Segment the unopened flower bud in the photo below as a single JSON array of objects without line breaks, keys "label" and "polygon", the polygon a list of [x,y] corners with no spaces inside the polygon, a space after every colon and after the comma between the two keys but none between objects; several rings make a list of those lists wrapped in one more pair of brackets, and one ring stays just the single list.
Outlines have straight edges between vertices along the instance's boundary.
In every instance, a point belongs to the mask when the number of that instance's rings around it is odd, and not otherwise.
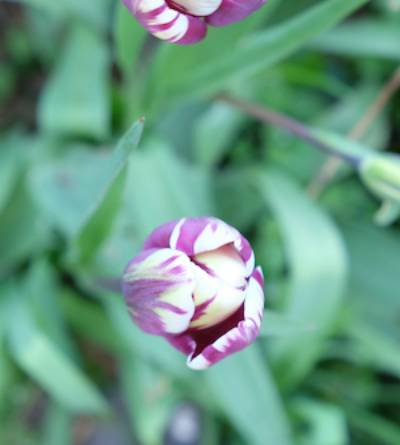
[{"label": "unopened flower bud", "polygon": [[366,186],[378,197],[385,201],[390,201],[396,203],[400,203],[400,159],[398,156],[385,154],[369,155],[361,164],[359,173]]},{"label": "unopened flower bud", "polygon": [[255,340],[259,332],[263,315],[264,296],[263,291],[263,278],[261,269],[254,266],[254,254],[248,242],[237,230],[217,218],[204,217],[178,220],[162,225],[145,240],[143,251],[128,264],[123,277],[123,290],[129,311],[134,322],[147,333],[164,336],[172,345],[188,356],[187,365],[194,369],[205,369],[231,353],[239,351]]}]

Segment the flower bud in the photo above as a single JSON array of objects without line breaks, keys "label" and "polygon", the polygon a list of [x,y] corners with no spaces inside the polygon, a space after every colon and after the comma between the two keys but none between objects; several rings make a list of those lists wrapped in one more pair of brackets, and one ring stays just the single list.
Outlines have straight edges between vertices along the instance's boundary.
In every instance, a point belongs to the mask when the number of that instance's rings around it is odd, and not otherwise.
[{"label": "flower bud", "polygon": [[194,369],[205,369],[230,354],[241,350],[253,341],[258,335],[263,315],[264,298],[262,273],[260,268],[254,268],[254,254],[247,240],[235,229],[218,219],[209,217],[201,217],[174,221],[160,226],[146,239],[142,252],[129,263],[123,275],[123,290],[128,308],[133,321],[147,333],[164,336],[173,346],[188,356],[187,365]]},{"label": "flower bud", "polygon": [[124,3],[141,24],[144,27],[155,36],[163,40],[181,44],[188,44],[197,42],[201,40],[205,37],[207,30],[207,25],[220,26],[224,26],[242,20],[250,14],[258,9],[264,4],[266,0],[123,0]]},{"label": "flower bud", "polygon": [[383,200],[398,203],[400,203],[400,157],[393,155],[382,154],[368,156],[361,164],[359,173],[364,183],[372,192]]}]

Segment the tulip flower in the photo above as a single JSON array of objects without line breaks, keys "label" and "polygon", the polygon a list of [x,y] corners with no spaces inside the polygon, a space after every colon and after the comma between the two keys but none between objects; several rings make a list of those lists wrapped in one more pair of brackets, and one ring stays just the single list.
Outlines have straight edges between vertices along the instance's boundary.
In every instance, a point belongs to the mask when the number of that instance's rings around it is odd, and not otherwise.
[{"label": "tulip flower", "polygon": [[263,288],[263,275],[260,267],[255,268],[253,251],[247,240],[235,229],[217,218],[208,217],[182,219],[164,224],[151,233],[146,240],[142,251],[130,261],[125,270],[122,282],[124,296],[132,319],[146,333],[163,336],[177,349],[187,355],[187,365],[193,369],[205,369],[227,356],[244,348],[255,340],[259,332],[263,316],[264,299]]},{"label": "tulip flower", "polygon": [[208,25],[217,26],[224,26],[241,20],[258,9],[264,4],[266,0],[123,0],[125,4],[141,24],[145,28],[156,37],[171,42],[181,44],[189,44],[197,42],[201,40],[205,37]]}]

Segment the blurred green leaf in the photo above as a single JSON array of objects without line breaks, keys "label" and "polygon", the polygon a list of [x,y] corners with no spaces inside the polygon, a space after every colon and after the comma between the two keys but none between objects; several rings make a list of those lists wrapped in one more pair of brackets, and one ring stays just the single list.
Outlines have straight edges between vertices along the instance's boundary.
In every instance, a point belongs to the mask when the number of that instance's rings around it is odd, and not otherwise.
[{"label": "blurred green leaf", "polygon": [[400,430],[399,426],[378,415],[371,413],[366,410],[358,409],[354,407],[350,407],[348,410],[348,415],[350,423],[354,425],[357,429],[361,431],[375,443],[381,443],[387,445],[398,445],[400,438]]},{"label": "blurred green leaf", "polygon": [[129,78],[134,74],[135,68],[140,69],[137,64],[141,49],[148,34],[146,30],[134,19],[128,9],[122,2],[118,2],[117,6],[114,35],[115,34],[116,57],[117,62],[125,77]]},{"label": "blurred green leaf", "polygon": [[126,358],[121,368],[122,370],[121,380],[123,393],[127,404],[129,413],[131,417],[131,423],[135,426],[136,434],[141,443],[148,445],[158,445],[162,443],[162,437],[164,436],[170,417],[177,402],[177,396],[176,391],[173,391],[171,379],[162,371],[156,369],[145,362]]},{"label": "blurred green leaf", "polygon": [[69,413],[64,409],[55,403],[51,403],[47,409],[42,432],[41,445],[72,445],[72,419]]},{"label": "blurred green leaf", "polygon": [[26,259],[29,256],[42,249],[47,243],[49,234],[45,232],[45,227],[41,218],[26,186],[23,181],[20,181],[13,193],[12,198],[3,209],[0,213],[0,250],[1,254],[0,265],[0,275],[6,274],[10,269]]},{"label": "blurred green leaf", "polygon": [[349,436],[347,430],[346,418],[345,413],[341,408],[332,404],[321,402],[314,399],[296,399],[293,404],[296,413],[307,426],[306,432],[302,434],[301,444],[308,445],[347,445],[349,442]]},{"label": "blurred green leaf", "polygon": [[125,202],[128,217],[132,220],[139,235],[144,239],[152,230],[163,222],[184,217],[210,215],[214,214],[214,206],[211,193],[210,177],[204,170],[196,168],[180,160],[167,150],[168,147],[155,141],[151,146],[151,150],[136,154],[130,165]]},{"label": "blurred green leaf", "polygon": [[260,335],[266,337],[273,336],[271,337],[278,336],[277,337],[289,335],[298,335],[304,333],[318,331],[318,326],[311,323],[305,323],[304,321],[290,318],[280,313],[271,310],[267,310],[264,314],[263,324],[261,328]]},{"label": "blurred green leaf", "polygon": [[51,0],[21,0],[25,3],[41,10],[45,13],[49,13],[58,17],[73,19],[74,20],[79,19],[83,19],[90,23],[102,28],[106,26],[108,16],[111,3],[112,0],[105,0],[87,1],[83,2],[79,0],[63,0],[60,2],[55,2]]},{"label": "blurred green leaf", "polygon": [[235,427],[243,436],[247,443],[258,445],[291,445],[290,428],[278,392],[276,385],[271,376],[267,367],[255,347],[253,346],[236,355],[231,356],[222,362],[206,371],[205,378],[213,393],[219,406]]},{"label": "blurred green leaf", "polygon": [[[324,31],[330,29],[352,12],[366,3],[369,0],[327,0],[294,18],[268,30],[256,33],[254,35],[238,41],[234,46],[230,45],[229,51],[224,53],[222,58],[220,52],[213,50],[217,53],[212,58],[212,52],[206,53],[208,57],[201,65],[198,53],[192,56],[191,49],[166,49],[158,64],[156,73],[163,72],[163,76],[158,76],[154,88],[157,94],[171,97],[189,93],[194,94],[200,91],[209,93],[225,87],[227,82],[238,76],[250,75],[260,71],[280,61],[294,52]],[[176,72],[176,66],[179,66],[179,73]],[[196,65],[196,69],[191,68]]]},{"label": "blurred green leaf", "polygon": [[143,122],[139,121],[132,126],[121,140],[116,149],[109,155],[100,154],[86,150],[76,150],[68,152],[64,158],[42,162],[36,166],[31,173],[31,182],[34,195],[49,220],[65,233],[68,238],[74,242],[74,253],[86,262],[92,256],[111,230],[113,221],[119,209],[125,184],[126,167],[131,154],[136,148],[141,136],[143,126]]},{"label": "blurred green leaf", "polygon": [[56,272],[52,268],[48,261],[43,258],[34,262],[27,273],[25,283],[23,283],[24,295],[26,295],[26,303],[36,320],[41,329],[47,336],[53,340],[56,345],[72,356],[74,355],[75,349],[72,341],[67,332],[63,313],[60,304],[60,284],[56,276]]},{"label": "blurred green leaf", "polygon": [[128,131],[121,140],[116,148],[107,164],[106,168],[99,177],[96,182],[97,190],[97,194],[93,196],[93,200],[88,208],[81,225],[76,243],[81,252],[81,256],[87,260],[106,237],[110,231],[113,220],[121,205],[125,186],[125,179],[128,163],[134,151],[138,146],[143,130],[143,120],[138,120]]},{"label": "blurred green leaf", "polygon": [[17,294],[17,289],[10,309],[7,330],[11,354],[22,369],[35,381],[51,394],[57,402],[70,411],[77,412],[103,414],[107,411],[106,403],[101,395],[86,376],[81,371],[36,324],[26,304],[26,300]]},{"label": "blurred green leaf", "polygon": [[108,136],[110,124],[109,107],[109,66],[110,62],[107,48],[104,44],[103,37],[87,27],[77,24],[71,30],[58,63],[41,96],[39,107],[39,121],[42,131],[55,135],[83,136],[98,139],[103,139]]},{"label": "blurred green leaf", "polygon": [[352,56],[375,57],[389,59],[400,60],[400,47],[398,43],[400,40],[400,29],[398,23],[389,23],[380,19],[378,20],[359,20],[341,25],[332,32],[327,33],[320,36],[312,43],[312,47],[318,49],[336,54]]},{"label": "blurred green leaf", "polygon": [[318,207],[287,177],[276,171],[268,170],[258,177],[258,187],[278,221],[282,231],[282,236],[286,249],[290,272],[290,288],[285,310],[286,316],[319,327],[317,331],[302,335],[282,337],[271,344],[272,351],[280,369],[280,377],[287,384],[293,384],[303,377],[314,364],[317,359],[325,337],[329,333],[336,318],[343,294],[347,273],[347,259],[342,240],[336,227],[326,214]]}]

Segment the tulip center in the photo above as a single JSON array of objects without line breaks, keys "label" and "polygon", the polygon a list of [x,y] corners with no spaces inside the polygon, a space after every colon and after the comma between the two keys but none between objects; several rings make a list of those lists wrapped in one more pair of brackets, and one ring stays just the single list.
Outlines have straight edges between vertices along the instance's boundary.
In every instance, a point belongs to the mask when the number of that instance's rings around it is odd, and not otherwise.
[{"label": "tulip center", "polygon": [[211,15],[213,13],[221,6],[222,0],[166,0],[170,7],[177,10],[194,16],[198,16],[202,17]]},{"label": "tulip center", "polygon": [[246,269],[245,264],[236,250],[233,245],[229,244],[214,250],[196,255],[191,258],[194,275],[195,288],[193,294],[194,301],[196,308],[190,326],[191,328],[204,329],[217,324],[229,317],[238,310],[243,303],[247,286]]}]

